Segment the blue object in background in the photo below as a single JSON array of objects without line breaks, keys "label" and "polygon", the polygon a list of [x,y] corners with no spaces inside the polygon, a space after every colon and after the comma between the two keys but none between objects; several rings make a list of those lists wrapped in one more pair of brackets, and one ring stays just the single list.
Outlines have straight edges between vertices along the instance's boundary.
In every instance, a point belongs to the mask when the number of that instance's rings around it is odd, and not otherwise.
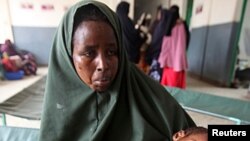
[{"label": "blue object in background", "polygon": [[17,80],[22,79],[24,75],[24,71],[22,70],[20,70],[16,72],[6,72],[4,73],[4,77],[8,80]]}]

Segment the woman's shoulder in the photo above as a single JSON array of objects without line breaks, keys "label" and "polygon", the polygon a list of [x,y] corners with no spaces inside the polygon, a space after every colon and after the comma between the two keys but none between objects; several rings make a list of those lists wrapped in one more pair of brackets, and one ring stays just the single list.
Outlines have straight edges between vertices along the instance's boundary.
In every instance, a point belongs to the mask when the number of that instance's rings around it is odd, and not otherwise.
[{"label": "woman's shoulder", "polygon": [[179,18],[178,20],[177,18],[176,25],[178,25],[185,23],[183,22],[185,21],[181,18]]},{"label": "woman's shoulder", "polygon": [[173,28],[180,29],[185,29],[185,21],[182,19],[178,19],[176,22],[175,27]]}]

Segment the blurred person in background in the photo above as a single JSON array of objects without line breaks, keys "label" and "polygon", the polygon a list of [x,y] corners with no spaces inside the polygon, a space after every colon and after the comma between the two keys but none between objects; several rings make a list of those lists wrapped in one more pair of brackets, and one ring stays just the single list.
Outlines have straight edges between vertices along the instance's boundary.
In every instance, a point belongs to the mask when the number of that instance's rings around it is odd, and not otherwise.
[{"label": "blurred person in background", "polygon": [[127,2],[123,1],[119,3],[116,9],[116,12],[121,22],[122,30],[123,30],[123,34],[124,46],[126,50],[130,61],[136,64],[140,63],[139,62],[140,56],[140,49],[143,44],[146,40],[146,36],[143,35],[139,29],[139,27],[137,30],[134,22],[129,16],[129,8],[130,4]]},{"label": "blurred person in background", "polygon": [[180,18],[179,13],[179,7],[176,5],[174,5],[169,8],[170,13],[169,18],[168,18],[166,27],[165,34],[162,41],[161,50],[158,60],[160,64],[160,66],[163,70],[161,82],[162,86],[163,85],[174,87],[177,87],[185,89],[186,87],[186,71],[188,67],[187,60],[186,52],[188,44],[189,37],[188,36],[188,32],[185,26],[186,26],[184,20]]},{"label": "blurred person in background", "polygon": [[159,82],[161,81],[162,73],[162,68],[160,68],[160,63],[159,65],[158,60],[161,50],[162,40],[165,34],[166,30],[167,23],[169,16],[169,10],[165,9],[162,9],[161,12],[161,18],[159,22],[156,26],[155,30],[152,35],[152,41],[149,48],[147,49],[145,59],[148,65],[150,65],[150,67],[148,75],[154,79],[155,80]]}]

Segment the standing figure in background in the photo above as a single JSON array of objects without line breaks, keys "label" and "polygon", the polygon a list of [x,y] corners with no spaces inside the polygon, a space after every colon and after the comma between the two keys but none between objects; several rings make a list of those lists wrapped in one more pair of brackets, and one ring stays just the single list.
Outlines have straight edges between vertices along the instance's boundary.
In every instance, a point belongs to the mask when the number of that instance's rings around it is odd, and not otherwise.
[{"label": "standing figure in background", "polygon": [[177,87],[185,89],[186,87],[186,76],[185,74],[188,66],[187,61],[186,53],[187,45],[187,39],[188,41],[187,33],[188,31],[186,30],[184,21],[180,18],[179,13],[179,7],[175,5],[173,5],[170,9],[170,16],[167,23],[165,33],[165,37],[164,35],[161,48],[161,52],[158,61],[160,63],[160,67],[163,68],[163,72],[161,82],[162,85],[165,85],[173,87]]},{"label": "standing figure in background", "polygon": [[138,31],[135,27],[135,24],[129,16],[129,3],[124,1],[123,1],[119,3],[117,7],[116,12],[120,19],[123,32],[123,38],[126,50],[130,61],[136,64],[139,62],[140,56],[140,49],[142,45],[145,41],[146,40],[146,36],[142,36],[144,35],[139,33],[141,33],[138,27]]},{"label": "standing figure in background", "polygon": [[156,10],[156,15],[155,19],[152,23],[150,27],[150,33],[153,34],[155,30],[156,27],[160,21],[161,17],[162,6],[160,5],[159,5]]},{"label": "standing figure in background", "polygon": [[164,36],[163,27],[164,29],[164,24],[166,24],[166,22],[164,22],[166,19],[166,17],[164,16],[167,11],[168,10],[163,10],[161,6],[160,5],[157,9],[157,17],[153,22],[153,23],[150,28],[150,30],[149,30],[152,36],[152,40],[149,48],[147,49],[146,54],[146,61],[148,65],[151,65],[153,60],[153,59],[157,59],[159,55],[160,51],[162,38]]},{"label": "standing figure in background", "polygon": [[146,61],[150,66],[149,74],[147,74],[155,80],[159,82],[161,81],[162,72],[162,68],[160,68],[160,66],[158,62],[158,60],[161,50],[162,40],[165,34],[166,27],[169,16],[169,11],[166,9],[162,9],[161,19],[159,23],[160,24],[157,24],[154,32],[153,33],[152,37],[152,41],[149,48],[147,49],[146,54]]}]

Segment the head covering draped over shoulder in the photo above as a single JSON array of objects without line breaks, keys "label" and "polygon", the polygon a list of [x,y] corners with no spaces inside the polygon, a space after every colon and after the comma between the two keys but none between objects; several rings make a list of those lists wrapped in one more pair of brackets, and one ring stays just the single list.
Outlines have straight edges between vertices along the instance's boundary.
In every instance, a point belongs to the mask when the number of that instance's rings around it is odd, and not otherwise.
[{"label": "head covering draped over shoulder", "polygon": [[179,12],[179,7],[176,5],[174,5],[170,7],[169,12],[170,10],[169,18],[167,20],[166,24],[166,28],[165,35],[167,36],[171,36],[172,29],[173,29],[178,19],[180,19]]},{"label": "head covering draped over shoulder", "polygon": [[140,35],[140,31],[136,29],[135,30],[135,25],[131,18],[129,16],[129,3],[124,1],[123,1],[119,3],[117,7],[116,12],[121,22],[124,38],[123,37],[124,43],[124,47],[125,47],[128,54],[129,60],[135,63],[138,63],[140,58],[140,49],[145,40],[145,38],[142,38]]},{"label": "head covering draped over shoulder", "polygon": [[169,36],[171,36],[171,33],[173,29],[176,24],[183,23],[184,25],[186,37],[186,49],[187,49],[189,44],[190,38],[190,33],[189,28],[185,20],[184,20],[180,17],[179,10],[179,6],[175,5],[172,5],[169,10],[170,12],[170,13],[166,27],[166,34],[164,35]]},{"label": "head covering draped over shoulder", "polygon": [[[50,58],[45,93],[45,97],[40,132],[40,141],[73,141],[77,140],[86,141],[135,141],[170,140],[173,134],[179,130],[195,125],[193,121],[169,93],[159,84],[144,74],[134,65],[129,62],[122,44],[122,33],[119,20],[115,13],[105,5],[99,2],[90,1],[82,1],[72,6],[62,19],[55,36]],[[74,19],[77,10],[89,4],[96,6],[108,19],[112,26],[117,37],[119,51],[118,55],[119,63],[119,67],[117,75],[113,83],[108,90],[102,93],[98,93],[87,86],[78,76],[74,68],[72,61],[72,35]]]}]

